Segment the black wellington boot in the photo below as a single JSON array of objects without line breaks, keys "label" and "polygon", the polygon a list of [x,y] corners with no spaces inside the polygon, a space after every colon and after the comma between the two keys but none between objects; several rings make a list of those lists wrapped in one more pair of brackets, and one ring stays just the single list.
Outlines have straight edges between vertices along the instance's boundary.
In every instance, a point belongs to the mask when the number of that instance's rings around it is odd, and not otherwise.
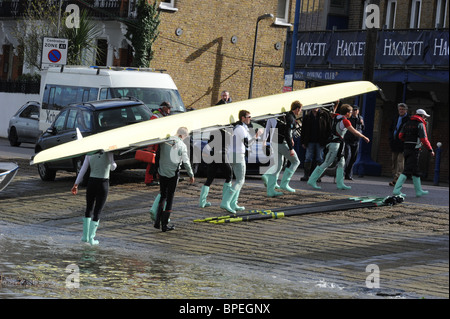
[{"label": "black wellington boot", "polygon": [[154,223],[154,227],[158,229],[160,229],[160,224],[162,220],[163,210],[164,207],[166,202],[165,200],[160,201],[158,205],[158,206]]},{"label": "black wellington boot", "polygon": [[164,211],[163,213],[162,211],[161,222],[161,229],[163,232],[170,231],[175,229],[174,225],[168,225],[168,223],[171,211]]},{"label": "black wellington boot", "polygon": [[313,163],[309,162],[305,162],[304,165],[304,175],[305,176],[301,177],[300,181],[308,181],[310,175],[311,169],[311,164]]}]

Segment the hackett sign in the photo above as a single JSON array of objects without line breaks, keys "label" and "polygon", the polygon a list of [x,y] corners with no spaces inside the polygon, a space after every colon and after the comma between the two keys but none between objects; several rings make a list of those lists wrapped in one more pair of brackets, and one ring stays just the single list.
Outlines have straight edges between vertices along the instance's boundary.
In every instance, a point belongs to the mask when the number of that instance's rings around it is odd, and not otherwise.
[{"label": "hackett sign", "polygon": [[[419,31],[415,30],[409,31],[379,31],[376,49],[376,65],[422,65],[449,66],[449,42],[448,31],[425,30]],[[313,65],[362,65],[364,61],[366,35],[364,31],[341,32],[337,31],[333,32],[299,32],[296,50],[296,66]],[[290,53],[289,44],[288,42],[287,57]]]}]

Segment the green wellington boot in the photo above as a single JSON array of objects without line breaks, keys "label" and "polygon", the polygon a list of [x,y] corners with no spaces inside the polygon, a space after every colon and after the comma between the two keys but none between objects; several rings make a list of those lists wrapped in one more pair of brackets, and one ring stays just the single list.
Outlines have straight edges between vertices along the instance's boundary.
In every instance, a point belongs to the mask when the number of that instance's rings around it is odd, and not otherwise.
[{"label": "green wellington boot", "polygon": [[81,240],[83,242],[89,243],[89,231],[91,220],[90,216],[89,218],[83,217],[83,234]]},{"label": "green wellington boot", "polygon": [[280,188],[287,191],[291,192],[295,192],[295,189],[291,188],[289,185],[289,183],[291,179],[295,172],[291,169],[290,168],[286,168],[281,181],[280,184]]},{"label": "green wellington boot", "polygon": [[97,240],[95,240],[96,232],[99,225],[99,221],[95,221],[91,220],[89,230],[89,243],[92,245],[98,245],[99,243],[99,241]]},{"label": "green wellington boot", "polygon": [[[228,186],[226,191],[224,188],[223,198],[220,207],[226,210],[231,213],[235,214],[236,212],[230,205],[233,198],[236,192],[231,188],[231,183],[228,184],[230,184],[229,188]],[[226,182],[224,185],[225,188],[225,184],[227,184]]]},{"label": "green wellington boot", "polygon": [[224,183],[223,185],[222,196],[222,200],[220,206],[222,208],[227,209],[225,208],[226,202],[226,195],[231,188],[232,187],[232,183],[230,182],[228,183]]},{"label": "green wellington boot", "polygon": [[[157,210],[158,208],[161,195],[159,193],[156,197],[152,206],[150,209],[150,216],[153,223],[156,219]],[[165,204],[163,208],[164,210],[165,208]]]},{"label": "green wellington boot", "polygon": [[241,206],[238,206],[237,204],[240,192],[240,189],[239,191],[235,191],[234,195],[230,203],[230,207],[234,210],[236,211],[240,211],[245,210],[245,207]]},{"label": "green wellington boot", "polygon": [[210,187],[203,185],[201,191],[199,202],[199,207],[203,207],[202,208],[211,206],[211,203],[206,201],[207,197],[208,196]]},{"label": "green wellington boot", "polygon": [[[268,180],[268,176],[272,174],[265,173],[265,174],[261,176],[261,178],[263,182],[265,187],[267,187]],[[279,174],[276,174],[275,183],[275,189],[280,189],[280,185],[277,182]]]},{"label": "green wellington boot", "polygon": [[393,195],[402,196],[403,196],[404,198],[405,194],[401,193],[401,190],[403,185],[407,178],[407,176],[403,174],[400,174],[394,187],[393,194]]},{"label": "green wellington boot", "polygon": [[343,190],[350,189],[351,189],[351,186],[348,186],[344,184],[344,171],[342,167],[337,167],[336,170],[336,179],[337,189]]},{"label": "green wellington boot", "polygon": [[267,187],[268,178],[269,174],[265,173],[267,174],[263,174],[261,177],[262,180],[265,187]]},{"label": "green wellington boot", "polygon": [[320,166],[316,166],[316,167],[313,172],[310,176],[308,180],[307,184],[316,189],[321,189],[321,187],[317,185],[317,181],[321,176],[324,171],[324,170],[321,169]]},{"label": "green wellington boot", "polygon": [[274,174],[269,174],[266,176],[267,186],[267,196],[269,197],[273,197],[283,195],[283,193],[275,191],[276,185],[277,176]]},{"label": "green wellington boot", "polygon": [[429,192],[422,189],[421,185],[421,181],[420,177],[416,176],[412,176],[412,178],[417,198],[418,197],[428,194]]}]

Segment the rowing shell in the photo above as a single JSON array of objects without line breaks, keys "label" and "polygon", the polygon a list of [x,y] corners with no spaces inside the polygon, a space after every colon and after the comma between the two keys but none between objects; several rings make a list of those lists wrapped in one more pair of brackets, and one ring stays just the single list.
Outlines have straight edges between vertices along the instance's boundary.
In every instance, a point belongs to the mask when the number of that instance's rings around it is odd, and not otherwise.
[{"label": "rowing shell", "polygon": [[86,154],[90,154],[100,151],[104,152],[128,149],[153,144],[159,143],[170,136],[174,135],[179,127],[186,127],[189,132],[217,126],[219,127],[236,122],[240,110],[246,110],[250,112],[253,118],[271,115],[276,115],[290,110],[291,102],[298,100],[303,104],[303,110],[311,109],[330,102],[349,97],[376,91],[378,87],[367,81],[357,81],[329,85],[273,95],[206,108],[160,118],[156,120],[142,122],[99,133],[77,140],[62,144],[40,152],[32,159],[31,164],[35,164],[80,156]]},{"label": "rowing shell", "polygon": [[0,162],[0,191],[1,191],[6,188],[15,176],[18,171],[19,166],[15,163],[11,162]]}]

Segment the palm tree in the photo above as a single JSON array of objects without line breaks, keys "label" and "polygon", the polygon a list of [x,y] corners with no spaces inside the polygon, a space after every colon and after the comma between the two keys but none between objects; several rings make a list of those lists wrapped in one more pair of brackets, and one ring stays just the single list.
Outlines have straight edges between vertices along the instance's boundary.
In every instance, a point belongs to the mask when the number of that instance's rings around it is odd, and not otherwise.
[{"label": "palm tree", "polygon": [[99,49],[96,44],[96,39],[100,36],[102,32],[100,28],[98,28],[94,21],[90,20],[86,10],[82,10],[80,14],[80,21],[79,28],[67,28],[65,25],[61,33],[64,38],[69,40],[67,64],[72,65],[91,65],[95,60],[95,54],[102,54],[105,52],[99,52]]}]

